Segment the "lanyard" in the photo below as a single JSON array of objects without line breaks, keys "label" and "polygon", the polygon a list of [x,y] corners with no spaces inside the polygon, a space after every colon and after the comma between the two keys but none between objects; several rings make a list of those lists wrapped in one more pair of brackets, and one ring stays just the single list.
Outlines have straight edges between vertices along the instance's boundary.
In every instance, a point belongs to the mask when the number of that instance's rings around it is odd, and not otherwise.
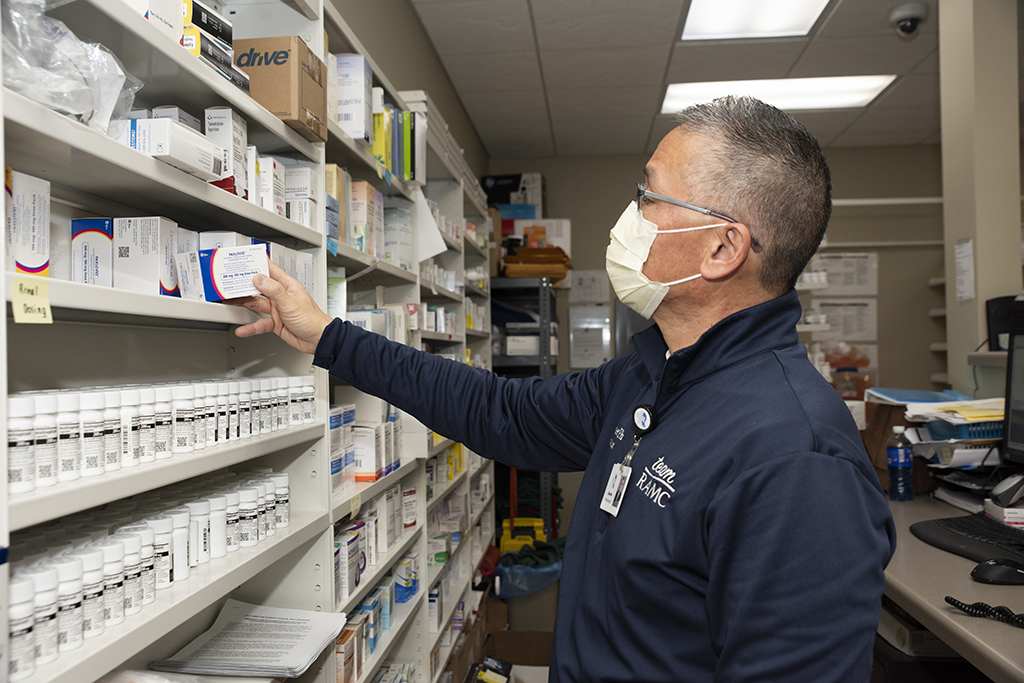
[{"label": "lanyard", "polygon": [[617,516],[631,473],[631,460],[643,437],[655,428],[657,421],[657,417],[652,404],[642,404],[633,409],[634,435],[634,442],[621,463],[613,465],[606,488],[601,500],[600,508],[613,516]]}]

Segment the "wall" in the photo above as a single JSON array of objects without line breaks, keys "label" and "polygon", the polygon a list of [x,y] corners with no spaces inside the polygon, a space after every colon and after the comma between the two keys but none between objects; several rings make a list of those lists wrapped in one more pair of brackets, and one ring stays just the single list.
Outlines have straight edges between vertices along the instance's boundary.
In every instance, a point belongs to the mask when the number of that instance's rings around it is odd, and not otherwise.
[{"label": "wall", "polygon": [[479,176],[485,175],[487,170],[487,154],[416,12],[408,0],[327,0],[333,3],[387,78],[399,90],[425,90],[449,127],[455,139],[463,149],[465,158],[470,168]]}]

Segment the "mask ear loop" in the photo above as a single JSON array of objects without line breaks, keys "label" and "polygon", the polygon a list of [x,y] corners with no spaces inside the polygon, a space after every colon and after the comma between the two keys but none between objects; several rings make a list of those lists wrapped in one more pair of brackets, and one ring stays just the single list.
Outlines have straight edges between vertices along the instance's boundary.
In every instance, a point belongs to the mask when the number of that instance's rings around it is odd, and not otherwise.
[{"label": "mask ear loop", "polygon": [[727,222],[712,224],[710,225],[676,229],[657,229],[656,233],[679,233],[691,231],[696,231],[726,226],[732,224]]}]

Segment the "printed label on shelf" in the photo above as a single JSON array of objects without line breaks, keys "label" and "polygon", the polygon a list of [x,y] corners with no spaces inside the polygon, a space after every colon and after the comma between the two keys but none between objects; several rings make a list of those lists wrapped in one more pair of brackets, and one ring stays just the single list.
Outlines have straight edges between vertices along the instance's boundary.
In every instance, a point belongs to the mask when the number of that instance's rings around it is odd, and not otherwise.
[{"label": "printed label on shelf", "polygon": [[52,317],[48,295],[48,282],[44,279],[34,279],[14,277],[12,281],[12,308],[15,324],[52,324]]},{"label": "printed label on shelf", "polygon": [[357,516],[361,506],[361,494],[356,494],[351,500],[351,518],[355,518]]}]

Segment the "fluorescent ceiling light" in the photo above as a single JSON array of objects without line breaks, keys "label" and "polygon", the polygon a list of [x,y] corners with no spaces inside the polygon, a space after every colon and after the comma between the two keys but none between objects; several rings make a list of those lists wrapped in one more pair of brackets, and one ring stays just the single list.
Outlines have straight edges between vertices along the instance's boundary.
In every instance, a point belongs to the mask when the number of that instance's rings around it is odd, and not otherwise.
[{"label": "fluorescent ceiling light", "polygon": [[865,107],[895,79],[896,75],[879,75],[788,79],[775,79],[669,84],[661,110],[661,114],[670,114],[694,104],[703,103],[728,95],[745,95],[754,97],[783,110],[832,109]]},{"label": "fluorescent ceiling light", "polygon": [[699,40],[799,36],[807,35],[829,0],[692,0],[682,34],[682,40]]}]

